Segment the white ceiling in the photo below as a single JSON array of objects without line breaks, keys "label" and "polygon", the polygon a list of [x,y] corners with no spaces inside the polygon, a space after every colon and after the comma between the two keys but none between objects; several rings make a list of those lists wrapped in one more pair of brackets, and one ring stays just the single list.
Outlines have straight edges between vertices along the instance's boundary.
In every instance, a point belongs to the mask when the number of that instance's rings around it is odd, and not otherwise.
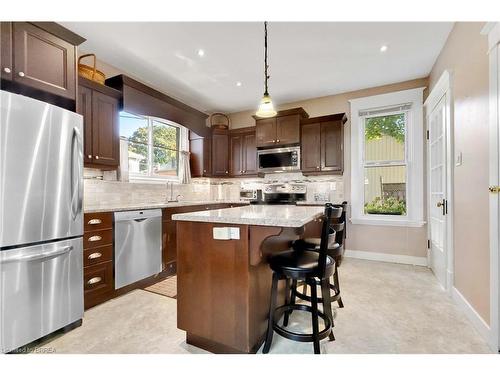
[{"label": "white ceiling", "polygon": [[[96,53],[99,59],[143,80],[147,84],[200,110],[231,112],[255,108],[263,92],[263,23],[257,22],[224,23],[220,22],[159,22],[155,23],[113,22],[64,22],[63,25],[86,38],[81,50]],[[268,26],[270,93],[276,104],[323,96],[423,77],[428,75],[454,23],[409,22],[401,23],[358,23],[350,22],[314,23],[270,22]],[[386,53],[379,52],[382,45],[388,45]],[[198,56],[198,49],[204,49],[204,57]],[[239,87],[235,86],[237,81],[243,84]]]}]

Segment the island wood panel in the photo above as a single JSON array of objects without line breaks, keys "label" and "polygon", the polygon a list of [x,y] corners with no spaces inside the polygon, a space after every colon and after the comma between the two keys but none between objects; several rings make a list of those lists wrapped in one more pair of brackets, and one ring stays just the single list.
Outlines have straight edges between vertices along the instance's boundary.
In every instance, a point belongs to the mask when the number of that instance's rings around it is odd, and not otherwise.
[{"label": "island wood panel", "polygon": [[[248,333],[248,244],[243,240],[213,240],[212,233],[214,227],[219,226],[211,223],[177,222],[178,254],[177,282],[178,286],[177,305],[178,328],[185,330],[194,335],[199,336],[243,352],[250,351],[247,341]],[[248,226],[239,225],[241,238],[247,238],[248,232]]]},{"label": "island wood panel", "polygon": [[[177,263],[178,285],[177,306],[178,328],[187,331],[187,342],[216,353],[255,353],[263,342],[266,330],[271,288],[272,274],[266,259],[270,254],[289,248],[292,241],[300,237],[304,228],[289,228],[178,221],[177,226]],[[213,240],[213,227],[229,226],[240,228],[240,240]],[[280,304],[284,299],[284,283],[280,283]]]}]

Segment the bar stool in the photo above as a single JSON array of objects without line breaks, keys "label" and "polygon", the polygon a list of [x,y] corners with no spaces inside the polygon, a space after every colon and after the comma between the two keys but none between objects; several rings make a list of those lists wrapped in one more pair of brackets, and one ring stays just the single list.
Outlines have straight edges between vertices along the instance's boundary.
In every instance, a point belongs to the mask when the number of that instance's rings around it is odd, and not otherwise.
[{"label": "bar stool", "polygon": [[[274,332],[288,339],[301,342],[313,342],[314,354],[320,354],[320,340],[329,337],[331,341],[335,339],[332,331],[333,317],[330,298],[329,279],[334,274],[335,260],[327,254],[329,235],[329,230],[332,218],[340,218],[343,209],[334,207],[330,204],[326,204],[320,244],[318,251],[297,250],[291,249],[269,257],[269,263],[273,272],[271,297],[268,322],[268,326],[263,353],[268,353],[270,349]],[[295,333],[284,328],[288,325],[289,311],[298,310],[310,312],[312,320],[312,334]],[[311,286],[311,305],[302,305],[291,303],[290,294],[290,281],[296,285],[298,279]],[[286,296],[284,305],[277,307],[278,287],[279,280],[286,280]],[[321,292],[323,304],[323,312],[318,311],[317,280],[321,286]],[[325,328],[319,332],[319,317],[324,321]],[[284,313],[284,320],[282,326],[277,323]]]},{"label": "bar stool", "polygon": [[[344,307],[340,291],[339,274],[338,269],[342,261],[345,250],[345,240],[346,236],[345,225],[347,202],[343,202],[342,204],[332,205],[335,207],[342,208],[342,213],[337,223],[330,224],[330,239],[327,254],[335,260],[335,268],[333,276],[333,283],[328,285],[334,294],[329,297],[332,303],[336,301],[340,309]],[[321,238],[306,238],[304,239],[295,241],[292,246],[295,250],[300,251],[308,250],[318,252]],[[297,284],[292,283],[291,298],[291,302],[294,303],[296,298],[311,302],[311,297],[307,295],[307,284],[303,284],[304,289],[301,293],[297,291]],[[319,280],[316,280],[316,284],[320,285]],[[320,298],[318,302],[323,302]]]}]

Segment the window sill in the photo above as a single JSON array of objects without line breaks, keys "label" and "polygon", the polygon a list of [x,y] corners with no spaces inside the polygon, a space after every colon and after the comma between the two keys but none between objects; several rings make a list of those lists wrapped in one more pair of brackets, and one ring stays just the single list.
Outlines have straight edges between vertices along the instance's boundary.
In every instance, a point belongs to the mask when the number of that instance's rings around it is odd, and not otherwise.
[{"label": "window sill", "polygon": [[164,178],[144,177],[135,177],[129,176],[129,183],[142,183],[161,184],[165,184],[168,182],[172,182],[177,183],[181,182],[179,178]]},{"label": "window sill", "polygon": [[404,219],[399,219],[377,218],[351,218],[350,221],[352,224],[359,225],[389,226],[404,227],[422,227],[427,223],[424,221],[415,221]]}]

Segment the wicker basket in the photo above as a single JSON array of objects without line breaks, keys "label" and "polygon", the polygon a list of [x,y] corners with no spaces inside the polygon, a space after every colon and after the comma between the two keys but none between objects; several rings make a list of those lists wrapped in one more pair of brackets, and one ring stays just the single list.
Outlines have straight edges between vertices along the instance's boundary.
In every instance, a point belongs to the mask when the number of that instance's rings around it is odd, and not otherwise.
[{"label": "wicker basket", "polygon": [[[96,58],[95,54],[86,54],[79,57],[78,62],[78,72],[80,76],[104,85],[105,81],[105,77],[104,73],[96,69]],[[85,65],[80,62],[83,58],[93,56],[93,66]]]},{"label": "wicker basket", "polygon": [[[222,113],[214,113],[210,115],[210,125],[212,128],[221,129],[229,129],[230,125],[230,119],[226,114]],[[224,122],[220,122],[221,117],[225,118]],[[220,120],[215,123],[214,122],[214,118]]]}]

